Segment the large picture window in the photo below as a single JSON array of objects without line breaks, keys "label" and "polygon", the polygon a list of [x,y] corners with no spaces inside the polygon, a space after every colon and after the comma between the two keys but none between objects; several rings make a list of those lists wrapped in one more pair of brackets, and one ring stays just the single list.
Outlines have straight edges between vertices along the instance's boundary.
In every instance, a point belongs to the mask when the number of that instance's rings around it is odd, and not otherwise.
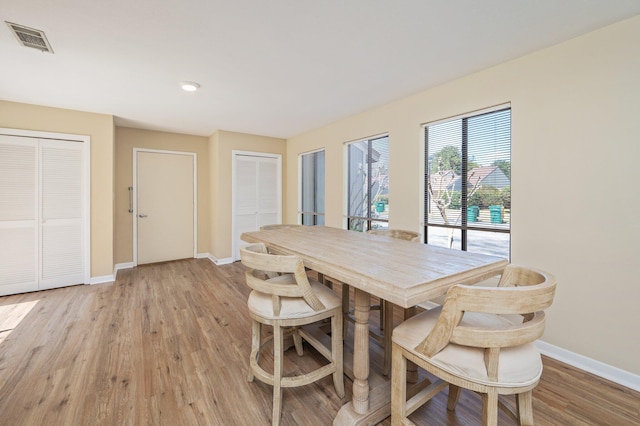
[{"label": "large picture window", "polygon": [[509,107],[502,108],[444,121],[425,126],[425,228],[426,242],[435,245],[501,256],[509,259],[510,249],[511,186],[511,111]]},{"label": "large picture window", "polygon": [[370,229],[387,228],[389,213],[389,139],[387,135],[375,138],[354,142],[348,144],[348,203],[347,208],[348,230],[366,231]]},{"label": "large picture window", "polygon": [[302,224],[311,226],[316,225],[324,225],[325,203],[325,150],[300,155],[301,179],[300,185],[301,191],[301,204],[299,212]]}]

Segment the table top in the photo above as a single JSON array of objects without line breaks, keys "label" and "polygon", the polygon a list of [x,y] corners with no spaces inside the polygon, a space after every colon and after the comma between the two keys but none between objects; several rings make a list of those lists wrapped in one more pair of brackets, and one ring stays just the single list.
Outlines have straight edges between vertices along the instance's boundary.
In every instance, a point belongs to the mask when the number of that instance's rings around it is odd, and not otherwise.
[{"label": "table top", "polygon": [[322,226],[302,226],[243,233],[241,239],[249,243],[264,242],[274,253],[298,255],[302,258],[306,267],[360,289],[402,307],[407,308],[445,294],[450,287],[459,283],[472,284],[501,273],[509,261],[499,257],[445,248],[360,232]]}]

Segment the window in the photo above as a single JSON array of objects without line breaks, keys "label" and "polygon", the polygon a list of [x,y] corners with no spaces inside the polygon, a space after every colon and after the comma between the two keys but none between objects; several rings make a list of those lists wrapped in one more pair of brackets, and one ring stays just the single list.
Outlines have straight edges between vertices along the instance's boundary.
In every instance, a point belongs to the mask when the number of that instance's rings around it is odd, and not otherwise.
[{"label": "window", "polygon": [[348,221],[347,228],[351,230],[366,231],[370,229],[387,228],[389,211],[388,172],[389,155],[388,136],[354,142],[348,144],[348,196],[347,213]]},{"label": "window", "polygon": [[300,155],[301,173],[301,208],[299,213],[301,217],[301,224],[310,226],[317,225],[324,225],[324,221],[325,205],[324,201],[325,191],[325,154],[324,150]]},{"label": "window", "polygon": [[510,222],[511,206],[510,187],[511,165],[510,149],[511,141],[511,112],[509,107],[488,111],[432,124],[425,126],[425,233],[427,243],[435,245],[510,258]]}]

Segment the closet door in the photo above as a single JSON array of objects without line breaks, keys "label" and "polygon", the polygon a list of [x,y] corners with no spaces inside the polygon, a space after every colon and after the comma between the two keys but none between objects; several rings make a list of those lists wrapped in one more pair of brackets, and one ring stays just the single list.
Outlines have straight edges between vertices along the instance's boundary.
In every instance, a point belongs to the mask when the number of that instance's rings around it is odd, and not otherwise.
[{"label": "closet door", "polygon": [[36,139],[0,135],[0,295],[12,294],[37,290],[38,286],[38,144]]},{"label": "closet door", "polygon": [[240,239],[241,233],[253,231],[258,230],[258,219],[257,221],[258,204],[256,196],[258,192],[258,178],[257,157],[242,155],[235,156],[235,178],[233,188],[235,204],[233,209],[234,213],[233,218],[234,260],[240,260],[239,248],[243,244],[246,244]]},{"label": "closet door", "polygon": [[41,204],[40,227],[41,243],[40,289],[50,288],[83,283],[84,248],[83,227],[83,144],[78,142],[46,140],[40,140],[40,190]]},{"label": "closet door", "polygon": [[281,204],[279,175],[278,164],[278,160],[274,158],[261,158],[258,162],[258,192],[257,196],[258,200],[258,228],[265,225],[281,223],[281,214],[280,210]]},{"label": "closet door", "polygon": [[234,168],[233,191],[234,202],[233,211],[233,260],[240,260],[239,247],[247,243],[240,239],[242,233],[259,230],[261,226],[271,224],[280,223],[281,219],[281,165],[279,157],[244,154],[235,154],[234,159]]},{"label": "closet door", "polygon": [[84,214],[83,143],[0,135],[0,295],[13,294],[83,283],[85,259],[84,234]]}]

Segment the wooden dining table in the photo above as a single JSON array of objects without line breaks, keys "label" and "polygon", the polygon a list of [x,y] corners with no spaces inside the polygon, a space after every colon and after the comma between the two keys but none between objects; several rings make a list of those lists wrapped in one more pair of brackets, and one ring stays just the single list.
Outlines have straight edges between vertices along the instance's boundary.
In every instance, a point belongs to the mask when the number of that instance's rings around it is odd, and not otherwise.
[{"label": "wooden dining table", "polygon": [[428,245],[359,232],[324,226],[302,226],[243,233],[241,239],[249,243],[263,242],[275,253],[301,256],[306,267],[354,287],[355,299],[355,319],[353,353],[353,377],[352,398],[339,410],[333,425],[356,425],[377,423],[390,415],[390,385],[388,380],[373,379],[374,372],[370,371],[369,346],[369,315],[371,294],[403,308],[411,308],[422,302],[444,295],[450,287],[458,283],[473,284],[501,273],[509,261],[504,258]]}]

